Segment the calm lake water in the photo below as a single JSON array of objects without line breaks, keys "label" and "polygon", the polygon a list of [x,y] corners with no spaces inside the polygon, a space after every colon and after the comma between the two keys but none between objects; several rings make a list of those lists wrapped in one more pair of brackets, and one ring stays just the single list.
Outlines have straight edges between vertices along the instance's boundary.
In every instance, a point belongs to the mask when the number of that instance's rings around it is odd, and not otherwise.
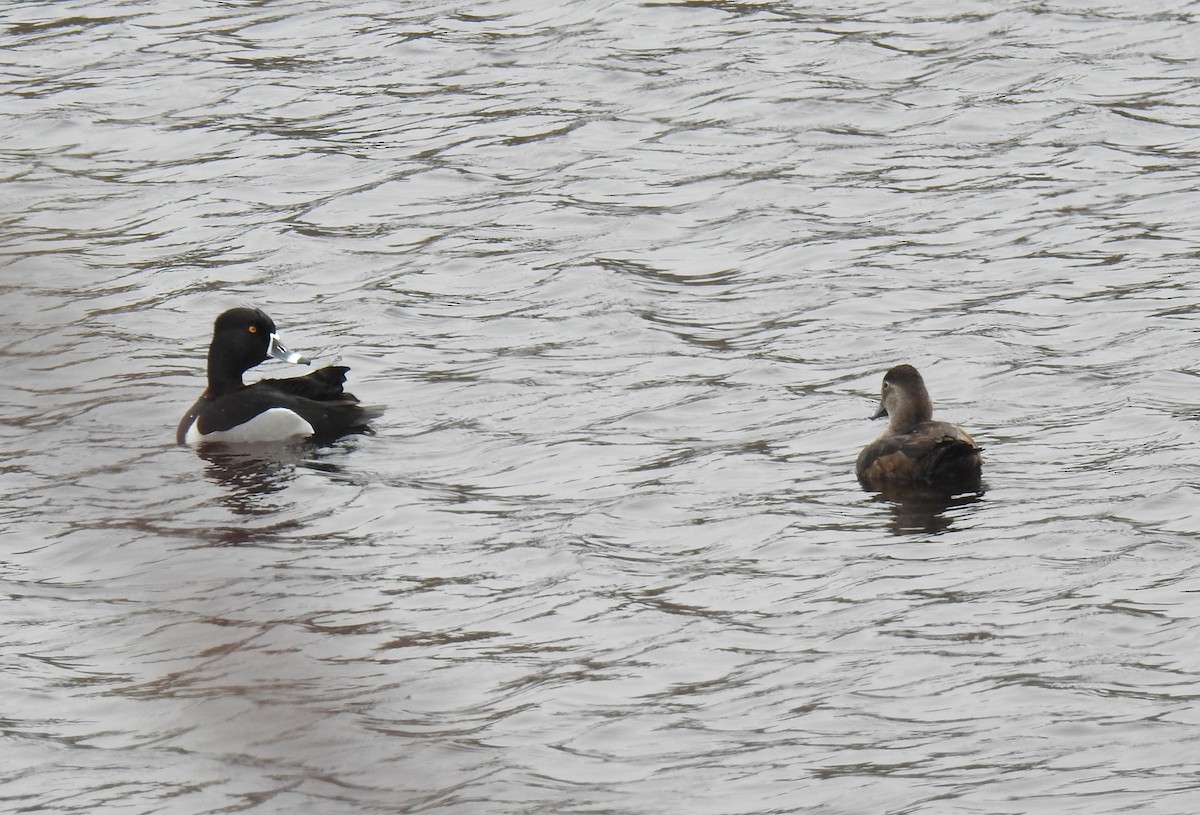
[{"label": "calm lake water", "polygon": [[[334,2],[330,0],[113,2],[10,2],[0,16],[0,356],[0,531],[0,811],[50,813],[362,813],[668,815],[1047,813],[1193,814],[1200,809],[1200,354],[1195,337],[1200,281],[1200,7],[1193,3],[787,2]],[[173,446],[174,425],[199,393],[213,317],[236,304],[264,308],[292,349],[351,366],[351,390],[386,410],[374,434],[332,444],[202,453]],[[853,458],[882,427],[870,421],[883,371],[903,361],[922,369],[941,417],[964,424],[986,449],[985,492],[940,502],[880,497],[857,486]],[[268,377],[302,373],[270,362]]]}]

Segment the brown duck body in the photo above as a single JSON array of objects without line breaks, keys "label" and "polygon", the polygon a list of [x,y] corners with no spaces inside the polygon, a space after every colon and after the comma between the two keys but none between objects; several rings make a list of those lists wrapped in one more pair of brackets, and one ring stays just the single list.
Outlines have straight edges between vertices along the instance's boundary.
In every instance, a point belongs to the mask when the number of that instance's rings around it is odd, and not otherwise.
[{"label": "brown duck body", "polygon": [[881,405],[874,417],[889,416],[889,428],[861,451],[856,464],[856,472],[860,482],[869,487],[907,483],[969,488],[977,484],[981,471],[981,450],[962,428],[951,423],[932,420],[932,403],[920,374],[911,365],[899,365],[887,371],[881,391]]}]

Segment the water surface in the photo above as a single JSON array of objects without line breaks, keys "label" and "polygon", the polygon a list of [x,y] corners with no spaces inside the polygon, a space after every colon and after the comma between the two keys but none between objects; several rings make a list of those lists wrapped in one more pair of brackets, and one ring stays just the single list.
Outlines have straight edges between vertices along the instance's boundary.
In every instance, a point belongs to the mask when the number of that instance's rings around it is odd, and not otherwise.
[{"label": "water surface", "polygon": [[[0,36],[5,117],[0,118],[0,365],[8,387],[0,410],[2,727],[0,801],[12,812],[682,813],[1194,813],[1197,809],[1197,482],[1196,270],[1197,62],[1191,4],[833,3],[627,2],[280,2],[24,2],[6,9]],[[268,310],[291,348],[350,366],[353,391],[387,410],[373,434],[336,443],[198,453],[172,445],[175,424],[203,386],[203,356],[215,314],[246,303]],[[922,369],[942,417],[964,424],[986,448],[985,492],[931,504],[864,493],[852,476],[884,370],[902,361]]]}]

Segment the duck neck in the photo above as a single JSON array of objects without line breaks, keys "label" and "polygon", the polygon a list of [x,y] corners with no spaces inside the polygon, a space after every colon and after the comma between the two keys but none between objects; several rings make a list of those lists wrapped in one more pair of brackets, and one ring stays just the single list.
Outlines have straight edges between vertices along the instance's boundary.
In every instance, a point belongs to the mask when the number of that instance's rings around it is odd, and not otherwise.
[{"label": "duck neck", "polygon": [[889,406],[889,431],[893,433],[905,433],[919,424],[930,421],[932,417],[932,404],[927,393],[924,388],[920,388],[919,392],[910,394],[908,398],[901,400],[899,404]]},{"label": "duck neck", "polygon": [[214,360],[212,351],[210,350],[207,369],[207,377],[208,381],[207,394],[213,397],[219,396],[242,389],[244,385],[242,378],[242,372],[233,371],[226,365],[222,365],[220,360]]}]

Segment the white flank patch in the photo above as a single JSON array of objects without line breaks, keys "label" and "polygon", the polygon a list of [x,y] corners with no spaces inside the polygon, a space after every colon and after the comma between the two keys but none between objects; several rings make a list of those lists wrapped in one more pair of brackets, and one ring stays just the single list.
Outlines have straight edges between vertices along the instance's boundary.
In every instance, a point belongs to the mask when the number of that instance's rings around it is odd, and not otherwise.
[{"label": "white flank patch", "polygon": [[294,412],[285,408],[271,408],[259,414],[252,419],[227,431],[219,431],[203,435],[199,433],[195,421],[189,428],[185,437],[185,444],[195,446],[203,442],[215,441],[235,443],[245,443],[286,440],[290,438],[312,436],[315,431],[311,424]]}]

